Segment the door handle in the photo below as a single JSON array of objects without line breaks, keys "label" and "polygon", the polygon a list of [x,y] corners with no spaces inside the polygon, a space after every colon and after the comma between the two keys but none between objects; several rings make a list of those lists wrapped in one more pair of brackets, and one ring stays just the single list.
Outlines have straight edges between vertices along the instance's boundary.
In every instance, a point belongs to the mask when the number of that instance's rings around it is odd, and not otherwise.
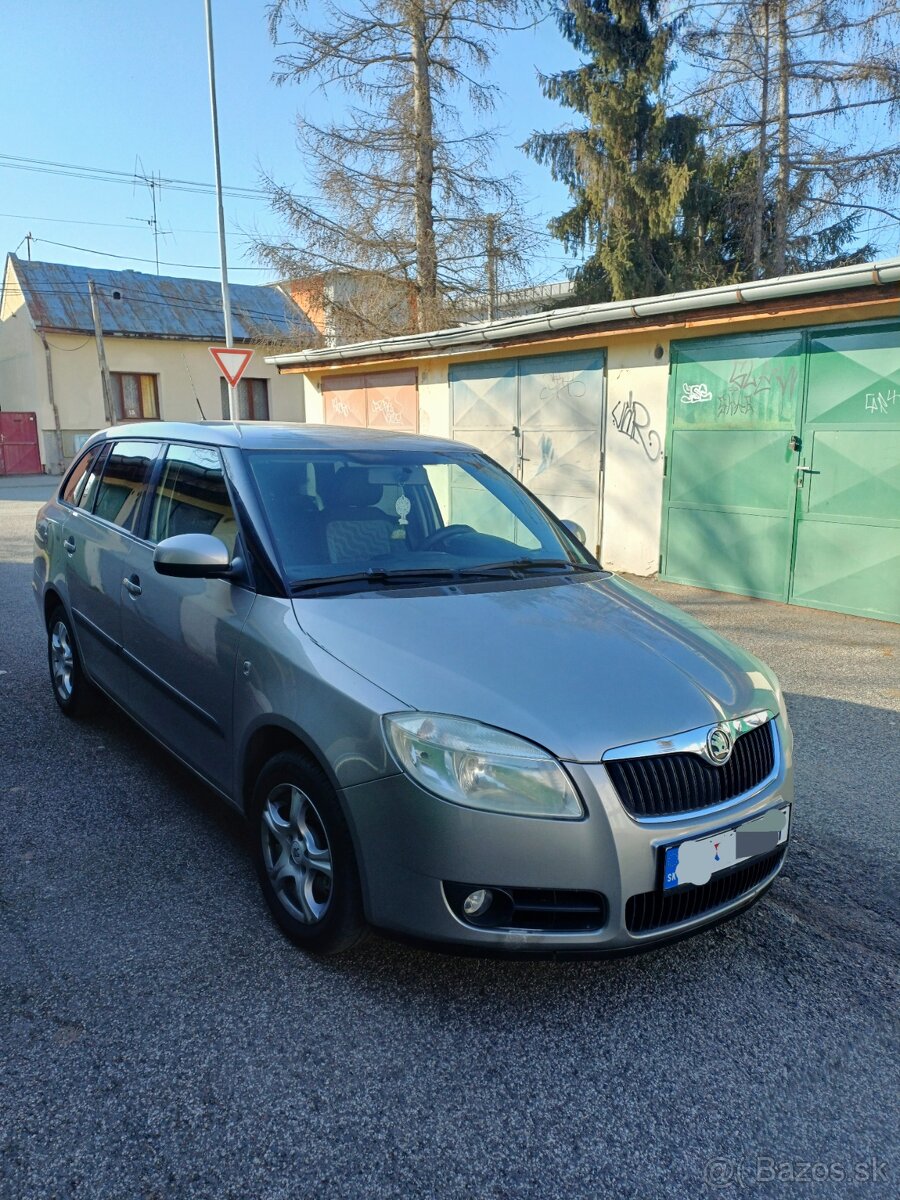
[{"label": "door handle", "polygon": [[63,544],[64,548],[69,555],[71,555],[75,552],[76,546],[74,537],[70,536],[64,540]]},{"label": "door handle", "polygon": [[820,474],[822,471],[805,466],[798,466],[797,469],[800,472],[807,474]]},{"label": "door handle", "polygon": [[142,595],[142,588],[137,574],[130,577],[126,577],[123,581],[124,586],[131,596],[136,597]]}]

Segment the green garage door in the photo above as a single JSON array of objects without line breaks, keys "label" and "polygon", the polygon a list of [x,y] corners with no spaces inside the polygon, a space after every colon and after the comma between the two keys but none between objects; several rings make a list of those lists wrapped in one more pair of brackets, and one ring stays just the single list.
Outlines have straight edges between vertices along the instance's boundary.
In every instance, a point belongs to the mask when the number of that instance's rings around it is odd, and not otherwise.
[{"label": "green garage door", "polygon": [[803,434],[802,488],[798,492],[796,541],[791,592],[792,602],[848,612],[900,620],[900,356],[900,325],[814,334],[809,336],[808,377]]},{"label": "green garage door", "polygon": [[870,324],[848,329],[810,330],[680,343],[672,351],[661,568],[664,579],[900,621],[900,335],[900,325]]}]

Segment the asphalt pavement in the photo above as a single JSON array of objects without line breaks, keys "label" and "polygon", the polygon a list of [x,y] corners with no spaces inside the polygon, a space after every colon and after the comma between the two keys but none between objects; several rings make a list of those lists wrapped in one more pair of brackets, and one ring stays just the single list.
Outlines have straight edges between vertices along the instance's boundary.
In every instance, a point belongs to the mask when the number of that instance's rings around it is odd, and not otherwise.
[{"label": "asphalt pavement", "polygon": [[31,535],[37,494],[0,486],[0,1197],[5,1200],[57,1197],[241,1200],[334,1197],[518,1198],[898,1195],[900,1182],[897,1124],[897,849],[900,844],[900,626],[656,583],[648,585],[767,660],[781,677],[796,735],[797,796],[793,844],[782,876],[759,906],[716,930],[635,959],[570,962],[457,957],[373,936],[351,957],[321,962],[303,956],[280,935],[264,909],[237,817],[114,710],[80,726],[57,712],[46,676],[44,636],[30,592]]}]

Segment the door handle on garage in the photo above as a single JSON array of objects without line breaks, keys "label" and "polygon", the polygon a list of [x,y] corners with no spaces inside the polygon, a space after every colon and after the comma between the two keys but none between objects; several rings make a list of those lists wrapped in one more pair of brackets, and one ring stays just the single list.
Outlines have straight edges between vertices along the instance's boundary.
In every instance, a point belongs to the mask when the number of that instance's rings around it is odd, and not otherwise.
[{"label": "door handle on garage", "polygon": [[70,536],[64,540],[63,544],[64,548],[69,555],[71,555],[75,552],[76,546],[74,537]]},{"label": "door handle on garage", "polygon": [[123,585],[132,597],[140,596],[142,592],[142,588],[139,579],[138,575],[134,575],[123,579]]}]

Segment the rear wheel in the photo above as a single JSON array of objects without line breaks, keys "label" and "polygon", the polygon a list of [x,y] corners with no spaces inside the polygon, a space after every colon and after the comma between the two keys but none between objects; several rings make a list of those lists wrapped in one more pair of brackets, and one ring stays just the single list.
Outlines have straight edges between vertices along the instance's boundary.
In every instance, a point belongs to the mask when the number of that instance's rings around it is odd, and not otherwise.
[{"label": "rear wheel", "polygon": [[99,694],[84,673],[72,631],[70,618],[60,604],[52,611],[48,624],[48,659],[51,683],[55,700],[65,715],[78,718],[89,715],[96,707]]},{"label": "rear wheel", "polygon": [[299,753],[287,752],[274,757],[261,772],[254,790],[252,813],[254,854],[263,894],[279,926],[299,947],[325,956],[347,950],[363,938],[366,931],[359,877],[351,837],[332,786],[319,765]]}]

